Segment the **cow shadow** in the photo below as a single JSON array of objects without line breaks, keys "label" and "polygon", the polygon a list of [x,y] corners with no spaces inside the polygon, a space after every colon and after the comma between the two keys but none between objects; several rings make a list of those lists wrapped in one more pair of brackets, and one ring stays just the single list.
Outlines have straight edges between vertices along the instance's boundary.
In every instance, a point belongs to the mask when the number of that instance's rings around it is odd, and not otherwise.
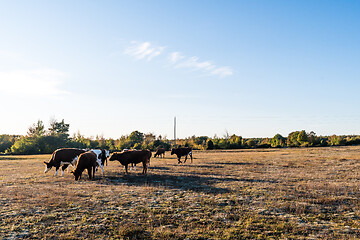
[{"label": "cow shadow", "polygon": [[213,194],[219,194],[232,192],[232,190],[228,188],[224,187],[219,187],[213,186],[220,183],[241,182],[259,183],[264,182],[276,183],[276,181],[256,179],[248,179],[232,177],[213,176],[185,175],[179,175],[163,174],[151,173],[146,175],[140,174],[133,174],[113,173],[110,175],[106,176],[106,181],[100,182],[103,184],[119,185],[136,186],[142,186],[163,187],[171,189],[175,189],[183,191],[191,191],[200,193]]},{"label": "cow shadow", "polygon": [[224,166],[214,165],[207,164],[203,165],[205,164],[199,165],[190,164],[184,163],[186,164],[174,164],[171,166],[176,167],[181,169],[182,168],[192,168],[203,169],[207,168],[211,169],[224,168]]},{"label": "cow shadow", "polygon": [[168,167],[163,167],[153,166],[155,167],[151,166],[150,168],[152,169],[161,170],[170,170],[170,168]]},{"label": "cow shadow", "polygon": [[264,165],[263,163],[259,163],[243,162],[218,162],[216,163],[210,163],[208,164],[215,165],[230,165],[239,166],[244,165],[242,166],[249,165],[260,165],[258,166]]},{"label": "cow shadow", "polygon": [[144,175],[142,174],[130,174],[126,175],[121,173],[110,176],[106,176],[107,184],[117,185],[140,186],[144,186],[163,187],[167,188],[180,190],[185,191],[192,191],[197,192],[218,194],[219,193],[226,193],[231,191],[226,188],[222,188],[211,186],[219,182],[217,179],[210,177],[206,177],[186,175],[178,175],[162,174],[152,174],[154,173]]}]

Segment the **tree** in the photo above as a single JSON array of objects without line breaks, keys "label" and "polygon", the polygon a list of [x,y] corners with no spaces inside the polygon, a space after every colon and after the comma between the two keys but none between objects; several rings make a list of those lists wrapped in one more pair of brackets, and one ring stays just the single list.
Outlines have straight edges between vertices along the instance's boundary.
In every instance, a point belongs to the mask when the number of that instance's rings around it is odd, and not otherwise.
[{"label": "tree", "polygon": [[277,134],[271,139],[270,143],[271,141],[271,147],[277,148],[280,147],[284,147],[285,145],[285,143],[286,139],[281,135],[280,134]]},{"label": "tree", "polygon": [[131,142],[135,144],[136,143],[142,144],[142,143],[144,139],[144,134],[138,131],[133,131],[128,138]]},{"label": "tree", "polygon": [[256,141],[253,139],[249,139],[246,141],[246,145],[250,148],[255,148],[256,144]]},{"label": "tree", "polygon": [[342,136],[340,136],[334,135],[330,137],[329,142],[330,140],[330,145],[333,146],[338,146],[345,145],[345,141]]},{"label": "tree", "polygon": [[205,141],[206,142],[208,138],[207,136],[202,136],[198,137],[194,137],[194,143],[198,145],[202,145],[204,142]]},{"label": "tree", "polygon": [[300,131],[297,137],[297,141],[299,142],[301,146],[307,146],[309,145],[308,136],[306,132],[304,131],[306,130],[301,130],[303,131]]},{"label": "tree", "polygon": [[290,147],[296,147],[300,146],[300,142],[299,144],[298,139],[299,131],[294,131],[296,132],[291,132],[288,136],[287,141],[287,145]]},{"label": "tree", "polygon": [[7,135],[3,134],[5,135],[0,135],[0,152],[9,152],[9,151],[11,147],[19,137],[20,136],[12,135]]},{"label": "tree", "polygon": [[66,124],[63,118],[61,122],[58,122],[54,119],[53,118],[50,122],[50,128],[48,129],[51,136],[52,135],[56,135],[61,136],[61,135],[67,138],[69,137],[69,133],[68,135],[69,129],[69,124]]},{"label": "tree", "polygon": [[29,127],[27,134],[30,137],[37,137],[44,136],[45,134],[45,128],[43,122],[40,120],[38,120],[36,124],[35,122],[32,126]]},{"label": "tree", "polygon": [[221,149],[228,149],[229,147],[229,142],[225,139],[219,139],[218,143],[218,147]]},{"label": "tree", "polygon": [[11,152],[14,154],[37,154],[41,153],[40,150],[37,145],[36,138],[34,138],[23,136],[14,143],[11,148]]},{"label": "tree", "polygon": [[206,149],[209,150],[213,150],[214,148],[214,144],[212,140],[208,139],[207,144],[205,145],[207,145]]},{"label": "tree", "polygon": [[237,149],[242,147],[242,137],[240,136],[238,136],[234,134],[230,137],[229,142],[229,148],[233,149]]}]

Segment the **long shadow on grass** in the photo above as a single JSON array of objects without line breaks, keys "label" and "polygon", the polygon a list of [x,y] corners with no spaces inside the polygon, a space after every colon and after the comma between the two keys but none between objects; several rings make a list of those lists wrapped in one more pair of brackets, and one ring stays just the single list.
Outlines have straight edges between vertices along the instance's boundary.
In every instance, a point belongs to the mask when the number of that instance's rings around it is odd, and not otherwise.
[{"label": "long shadow on grass", "polygon": [[237,166],[246,165],[264,165],[263,163],[249,162],[218,162],[214,163],[210,163],[208,164],[215,165],[239,165]]},{"label": "long shadow on grass", "polygon": [[131,174],[127,175],[121,174],[109,175],[105,178],[108,180],[102,184],[122,185],[135,186],[152,186],[157,187],[161,186],[173,189],[176,189],[186,191],[193,191],[197,192],[218,194],[219,193],[227,193],[231,191],[231,190],[227,188],[213,187],[214,184],[230,182],[269,182],[273,183],[273,181],[253,179],[243,179],[224,177],[215,177],[187,175],[155,174],[151,173],[146,175],[138,174]]}]

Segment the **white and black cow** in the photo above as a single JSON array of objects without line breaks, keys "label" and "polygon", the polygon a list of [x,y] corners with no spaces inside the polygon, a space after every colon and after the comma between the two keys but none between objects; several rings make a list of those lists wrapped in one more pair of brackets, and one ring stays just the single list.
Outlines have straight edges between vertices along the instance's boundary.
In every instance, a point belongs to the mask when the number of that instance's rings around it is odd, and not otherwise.
[{"label": "white and black cow", "polygon": [[[100,149],[91,149],[93,150],[89,150],[93,152],[97,155],[97,162],[98,166],[100,166],[100,167],[102,171],[103,176],[104,174],[104,167],[105,161],[107,166],[107,159],[110,155],[109,151],[108,150]],[[98,167],[96,167],[96,172],[97,170]]]},{"label": "white and black cow", "polygon": [[43,172],[47,173],[52,167],[56,168],[55,176],[57,176],[58,171],[61,166],[62,168],[62,177],[64,172],[64,171],[68,166],[69,165],[75,166],[77,162],[78,156],[86,151],[82,149],[70,148],[61,148],[63,149],[58,149],[54,151],[49,162],[47,162],[43,161],[46,166],[45,171]]}]

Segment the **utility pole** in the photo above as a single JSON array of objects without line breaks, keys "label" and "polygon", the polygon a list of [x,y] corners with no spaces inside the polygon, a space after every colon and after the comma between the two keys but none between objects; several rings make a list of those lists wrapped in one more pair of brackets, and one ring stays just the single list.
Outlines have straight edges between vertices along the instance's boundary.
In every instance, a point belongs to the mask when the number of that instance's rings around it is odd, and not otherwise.
[{"label": "utility pole", "polygon": [[176,148],[176,117],[174,117],[174,148]]}]

